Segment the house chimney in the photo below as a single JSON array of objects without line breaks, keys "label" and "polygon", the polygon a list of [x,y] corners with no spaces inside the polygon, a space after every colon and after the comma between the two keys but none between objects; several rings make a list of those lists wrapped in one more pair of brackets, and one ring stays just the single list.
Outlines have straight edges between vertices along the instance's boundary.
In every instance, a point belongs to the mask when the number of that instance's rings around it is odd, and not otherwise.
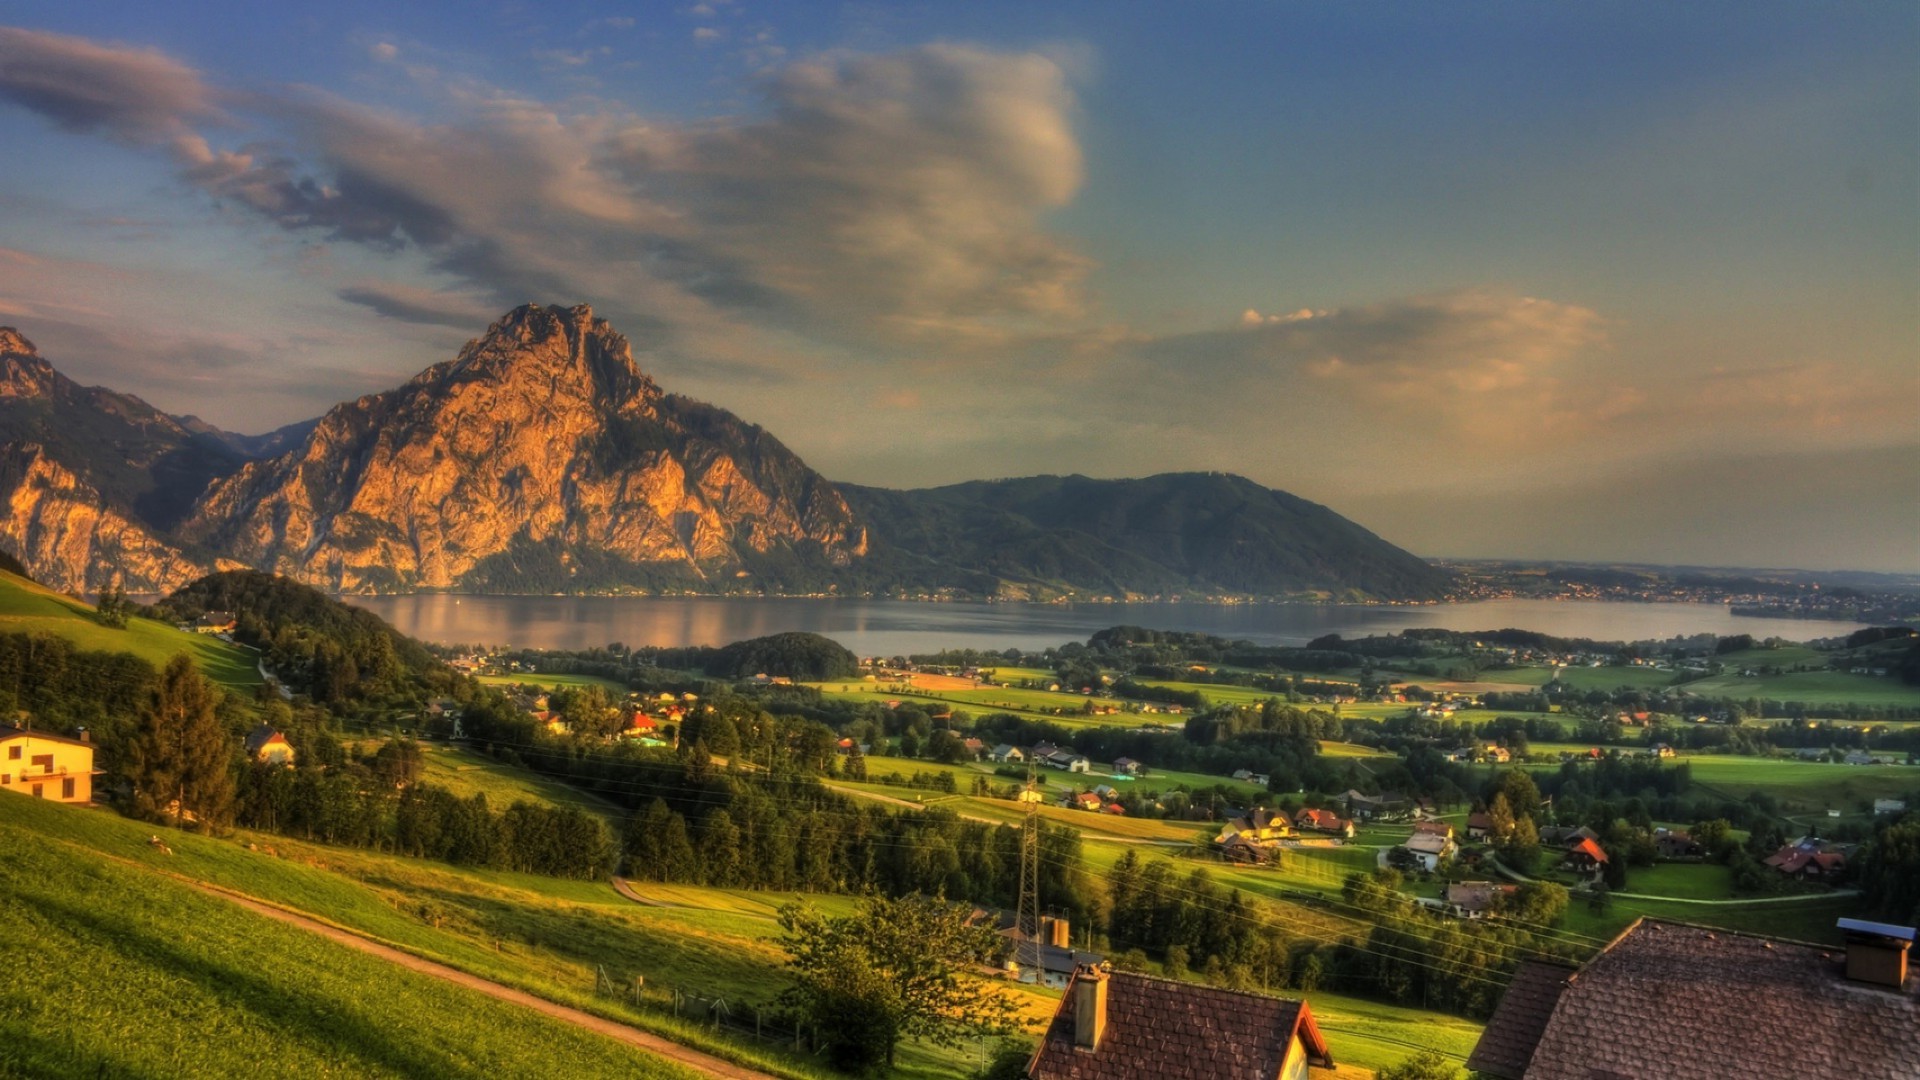
[{"label": "house chimney", "polygon": [[1074,1006],[1074,1047],[1092,1052],[1097,1049],[1106,1027],[1109,970],[1105,964],[1081,966],[1077,971],[1073,982]]},{"label": "house chimney", "polygon": [[1838,928],[1845,934],[1846,946],[1845,972],[1848,979],[1898,990],[1903,988],[1907,978],[1908,952],[1915,938],[1916,929],[1847,918],[1838,919]]},{"label": "house chimney", "polygon": [[90,743],[90,732],[87,727],[81,726],[76,729],[76,738],[83,743]]}]

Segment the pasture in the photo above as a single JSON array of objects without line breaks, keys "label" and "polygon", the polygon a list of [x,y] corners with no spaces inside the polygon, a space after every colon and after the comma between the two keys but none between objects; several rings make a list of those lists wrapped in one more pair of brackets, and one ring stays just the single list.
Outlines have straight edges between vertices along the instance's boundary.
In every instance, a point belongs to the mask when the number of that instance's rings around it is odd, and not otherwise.
[{"label": "pasture", "polygon": [[[561,1059],[578,1075],[689,1079],[698,1075],[581,1029],[361,953],[199,892],[137,862],[104,853],[62,836],[73,817],[106,818],[101,812],[11,797],[0,822],[0,843],[13,854],[0,864],[0,894],[9,913],[0,930],[13,984],[33,991],[10,995],[0,1015],[0,1072],[9,1075],[182,1075],[249,1078],[264,1075],[542,1077]],[[82,831],[131,851],[140,826]]]},{"label": "pasture", "polygon": [[176,654],[187,653],[208,678],[242,694],[249,694],[262,683],[256,652],[221,641],[214,636],[182,631],[169,624],[137,616],[131,617],[124,629],[113,629],[98,622],[93,606],[14,575],[0,572],[0,633],[44,633],[62,638],[86,650],[132,653],[161,670]]}]

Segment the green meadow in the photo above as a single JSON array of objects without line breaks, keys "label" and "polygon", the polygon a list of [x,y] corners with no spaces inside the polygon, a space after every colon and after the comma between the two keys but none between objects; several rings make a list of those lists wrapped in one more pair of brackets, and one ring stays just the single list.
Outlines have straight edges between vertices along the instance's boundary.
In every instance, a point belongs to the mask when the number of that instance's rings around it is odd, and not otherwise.
[{"label": "green meadow", "polygon": [[68,831],[131,851],[140,828],[66,828],[77,816],[109,820],[106,813],[8,796],[0,815],[0,891],[8,916],[0,922],[0,951],[8,956],[8,990],[0,992],[0,1074],[20,1076],[159,1076],[544,1077],[562,1060],[572,1075],[689,1079],[699,1075],[590,1032],[378,959],[199,892],[153,869],[66,838]]},{"label": "green meadow", "polygon": [[136,616],[129,619],[125,629],[112,629],[100,623],[90,605],[17,576],[0,571],[0,633],[45,633],[63,638],[86,650],[132,653],[160,669],[177,654],[187,653],[208,677],[236,691],[250,693],[262,683],[256,653],[209,636],[180,630],[169,624]]},{"label": "green meadow", "polygon": [[522,687],[532,689],[551,690],[597,686],[606,691],[616,703],[628,693],[628,686],[611,679],[592,675],[528,673],[522,672],[506,674],[477,676],[478,681],[485,685]]}]

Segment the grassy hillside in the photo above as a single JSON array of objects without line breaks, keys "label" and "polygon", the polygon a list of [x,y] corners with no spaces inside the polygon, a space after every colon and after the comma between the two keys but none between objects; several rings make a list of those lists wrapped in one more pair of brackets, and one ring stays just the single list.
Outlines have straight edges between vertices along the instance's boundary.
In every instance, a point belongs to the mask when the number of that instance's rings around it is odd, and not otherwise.
[{"label": "grassy hillside", "polygon": [[0,1075],[246,1077],[266,1075],[535,1077],[551,1075],[554,1061],[565,1060],[572,1075],[689,1079],[697,1075],[580,1029],[360,953],[209,896],[142,866],[104,853],[84,841],[91,838],[133,851],[138,826],[92,811],[8,796],[0,808],[0,845],[11,854],[0,862],[0,951],[9,957],[8,990],[0,992]]},{"label": "grassy hillside", "polygon": [[125,629],[112,629],[98,622],[90,605],[10,573],[0,572],[0,633],[44,633],[63,637],[83,649],[132,653],[162,669],[175,654],[188,653],[208,677],[234,690],[250,691],[261,683],[255,653],[204,635],[181,631],[169,624],[139,617],[130,618]]}]

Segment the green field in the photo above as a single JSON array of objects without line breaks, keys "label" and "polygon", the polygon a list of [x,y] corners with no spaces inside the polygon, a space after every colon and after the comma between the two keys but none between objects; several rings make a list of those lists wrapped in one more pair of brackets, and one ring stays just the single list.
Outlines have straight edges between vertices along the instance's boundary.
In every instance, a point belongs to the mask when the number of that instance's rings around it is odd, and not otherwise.
[{"label": "green field", "polygon": [[598,686],[607,692],[615,702],[622,700],[630,690],[626,685],[611,679],[590,675],[527,673],[477,676],[479,683],[495,686],[516,686],[552,690],[568,687]]},{"label": "green field", "polygon": [[0,1074],[23,1076],[403,1076],[543,1077],[561,1060],[574,1075],[663,1078],[699,1075],[575,1027],[389,963],[203,894],[152,870],[65,839],[70,832],[131,850],[136,841],[115,828],[71,830],[75,818],[109,819],[104,812],[10,797],[0,813],[0,843],[11,855],[0,863],[0,894],[9,915],[0,922],[0,948],[8,957],[8,991],[0,993]]},{"label": "green field", "polygon": [[[1576,691],[1631,689],[1643,690],[1680,689],[1705,698],[1749,699],[1800,702],[1809,705],[1838,705],[1843,704],[1920,706],[1920,687],[1907,686],[1887,677],[1822,670],[1748,676],[1739,673],[1744,669],[1757,669],[1766,665],[1825,664],[1827,655],[1806,649],[1784,649],[1775,651],[1759,650],[1722,656],[1723,674],[1692,678],[1683,672],[1642,667],[1564,668],[1559,671],[1559,682]],[[1548,681],[1553,671],[1544,667],[1486,672],[1486,679],[1540,686]]]},{"label": "green field", "polygon": [[547,778],[528,769],[514,767],[462,748],[440,743],[422,742],[422,781],[445,789],[463,798],[483,793],[494,810],[504,810],[518,800],[548,806],[569,806],[590,811],[603,817],[616,832],[623,828],[626,815],[620,808],[579,789]]},{"label": "green field", "polygon": [[256,653],[206,635],[182,631],[172,625],[140,617],[130,618],[125,629],[111,629],[98,622],[90,605],[11,574],[0,572],[0,633],[45,633],[63,638],[84,649],[131,653],[162,669],[175,654],[188,653],[206,676],[232,689],[248,693],[261,684]]},{"label": "green field", "polygon": [[[317,916],[403,950],[572,1006],[651,1030],[692,1046],[780,1075],[808,1080],[832,1074],[781,1049],[728,1040],[670,1011],[672,989],[745,1004],[769,1001],[780,987],[767,978],[783,959],[758,921],[729,917],[756,927],[756,936],[683,922],[672,909],[647,907],[622,898],[605,882],[572,881],[499,871],[468,869],[359,850],[328,847],[243,831],[226,841],[167,831],[171,857],[145,844],[152,827],[105,812],[11,797],[0,805],[0,821],[39,832],[64,849],[60,859],[84,862],[101,856],[145,869],[145,877],[162,884],[155,871],[219,884],[275,904]],[[593,994],[598,967],[621,985],[642,974],[651,990],[639,1008]],[[925,1076],[956,1076],[936,1069]]]}]

